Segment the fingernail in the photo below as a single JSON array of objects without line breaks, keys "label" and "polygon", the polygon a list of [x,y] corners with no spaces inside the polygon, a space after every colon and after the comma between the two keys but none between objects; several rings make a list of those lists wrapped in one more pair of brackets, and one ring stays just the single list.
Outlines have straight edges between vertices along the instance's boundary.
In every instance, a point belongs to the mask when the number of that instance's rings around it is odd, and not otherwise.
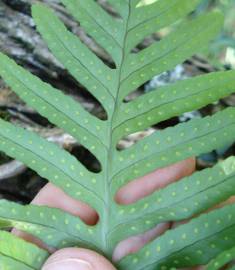
[{"label": "fingernail", "polygon": [[42,270],[92,270],[92,267],[90,263],[86,261],[80,259],[74,258],[70,258],[59,261],[51,262],[43,267]]}]

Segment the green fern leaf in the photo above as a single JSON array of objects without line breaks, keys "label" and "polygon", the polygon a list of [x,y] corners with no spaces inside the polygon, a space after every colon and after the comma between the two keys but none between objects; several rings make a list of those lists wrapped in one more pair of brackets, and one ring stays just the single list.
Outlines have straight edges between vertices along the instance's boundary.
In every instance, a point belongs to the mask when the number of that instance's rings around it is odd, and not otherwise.
[{"label": "green fern leaf", "polygon": [[92,180],[96,175],[96,174],[89,172],[83,165],[67,152],[61,149],[56,145],[41,138],[38,135],[18,127],[14,127],[12,124],[0,119],[0,134],[1,142],[0,140],[1,149],[10,156],[19,160],[26,164],[40,175],[66,191],[71,196],[75,198],[82,198],[89,203],[95,208],[101,207],[101,202],[102,200],[96,192],[96,191],[100,192],[98,188],[95,188],[95,184]]},{"label": "green fern leaf", "polygon": [[[203,48],[218,32],[218,30],[222,24],[222,16],[216,12],[198,17],[190,22],[184,23],[174,32],[158,43],[156,43],[147,48],[136,55],[130,54],[126,57],[122,67],[120,85],[120,94],[119,99],[123,99],[127,95],[155,75],[167,70],[174,68],[179,62],[182,62],[195,53],[195,51],[198,51],[198,47]],[[212,26],[210,23],[211,21],[217,21]]]},{"label": "green fern leaf", "polygon": [[[112,219],[114,227],[110,234],[111,243],[115,244],[131,235],[135,235],[138,232],[144,232],[151,228],[155,225],[163,222],[184,220],[204,211],[222,201],[224,201],[234,194],[235,182],[235,157],[231,157],[212,168],[195,173],[193,175],[182,180],[154,193],[147,198],[141,200],[134,205],[124,206],[116,205],[114,206]],[[181,194],[183,189],[184,193]],[[132,232],[128,229],[131,228]]]},{"label": "green fern leaf", "polygon": [[[202,119],[196,119],[152,134],[127,149],[120,151],[116,149],[120,139],[127,135],[188,111],[201,108],[235,92],[235,71],[218,72],[189,79],[163,87],[125,103],[124,98],[155,75],[172,68],[197,52],[204,49],[220,30],[223,22],[221,14],[213,12],[187,21],[185,17],[196,8],[200,0],[159,0],[147,5],[143,0],[108,0],[115,14],[114,18],[94,0],[62,0],[62,2],[90,36],[109,54],[115,64],[115,68],[110,68],[75,35],[70,32],[52,10],[43,4],[33,4],[32,13],[38,30],[54,55],[75,79],[79,82],[100,102],[107,113],[108,120],[101,120],[87,112],[80,104],[22,68],[6,56],[0,53],[0,75],[12,89],[30,106],[34,108],[51,122],[72,135],[76,140],[93,153],[101,165],[101,172],[93,173],[86,168],[74,157],[63,149],[32,132],[0,120],[0,150],[12,157],[19,160],[74,198],[84,201],[94,208],[99,214],[99,223],[93,227],[83,223],[80,218],[51,207],[28,205],[24,206],[4,200],[0,201],[0,225],[2,229],[15,227],[40,239],[50,246],[58,248],[70,246],[84,246],[101,252],[110,258],[117,243],[127,237],[141,233],[165,221],[181,220],[195,216],[233,195],[235,175],[235,158],[231,157],[211,168],[198,172],[151,195],[129,206],[118,205],[114,199],[114,195],[121,186],[148,173],[192,156],[199,155],[234,142],[235,126],[235,108],[231,108]],[[146,246],[140,251],[125,258],[117,265],[118,269],[166,269],[205,264],[222,252],[234,246],[235,225],[234,206],[229,206],[195,218],[190,222],[166,233]],[[2,264],[8,265],[8,269],[37,269],[40,265],[33,256],[30,264],[17,248],[10,255],[0,251]],[[175,23],[174,30],[161,40],[137,53],[133,52],[134,47],[150,34]],[[16,240],[7,235],[4,239],[9,239],[19,245]],[[31,249],[35,256],[41,252]],[[211,248],[208,252],[208,244]]]},{"label": "green fern leaf", "polygon": [[[133,179],[144,175],[150,172],[154,169],[163,167],[183,159],[219,148],[224,145],[225,139],[229,143],[234,141],[235,121],[235,108],[230,108],[218,113],[211,117],[207,117],[201,120],[198,119],[166,129],[161,132],[157,132],[145,138],[130,148],[120,152],[116,152],[113,157],[115,166],[115,168],[113,168],[111,181],[114,194],[121,185]],[[178,134],[177,138],[174,134]]]},{"label": "green fern leaf", "polygon": [[0,248],[0,268],[5,270],[6,269],[36,269],[41,270],[42,265],[49,255],[47,252],[41,249],[34,245],[22,240],[10,233],[5,231],[0,231],[0,239],[1,243]]},{"label": "green fern leaf", "polygon": [[[235,247],[234,247],[230,249],[225,251],[220,254],[214,259],[209,263],[206,269],[209,270],[216,270],[221,268],[227,264],[233,261],[235,257]],[[230,267],[229,269],[231,269]]]},{"label": "green fern leaf", "polygon": [[35,76],[34,76],[19,66],[13,61],[3,54],[0,54],[0,62],[1,74],[5,79],[5,80],[14,90],[20,97],[32,107],[38,109],[39,113],[49,119],[53,123],[68,132],[84,144],[83,145],[96,155],[101,156],[107,146],[101,142],[106,141],[106,132],[107,126],[104,122],[93,116],[83,109],[81,105],[73,100],[69,96],[65,96],[62,92],[43,82]]},{"label": "green fern leaf", "polygon": [[56,208],[51,208],[44,206],[39,206],[31,205],[23,206],[16,203],[10,202],[5,200],[1,200],[0,204],[1,208],[0,212],[1,220],[5,221],[4,226],[1,227],[8,228],[15,227],[31,234],[38,238],[50,246],[57,247],[61,248],[70,245],[79,244],[85,244],[85,246],[90,247],[97,249],[100,242],[100,238],[96,228],[87,226],[81,221],[77,218]]},{"label": "green fern leaf", "polygon": [[0,255],[0,265],[1,269],[6,270],[15,270],[13,269],[22,270],[34,270],[35,268],[30,267],[23,263],[19,262],[18,261],[8,257],[1,254]]},{"label": "green fern leaf", "polygon": [[164,268],[169,269],[172,267],[178,268],[189,267],[206,264],[209,260],[213,258],[222,251],[230,248],[234,245],[235,237],[234,233],[235,227],[235,214],[234,216],[235,205],[230,205],[212,212],[208,214],[204,214],[199,217],[192,220],[190,222],[175,229],[167,232],[149,244],[136,254],[131,256],[127,256],[121,263],[121,269],[145,269],[149,270],[153,269],[156,270]]},{"label": "green fern leaf", "polygon": [[[124,27],[121,32],[120,25],[124,23],[124,21],[116,21],[95,2],[91,0],[85,1],[80,0],[78,1],[73,0],[71,1],[63,0],[62,2],[67,8],[74,17],[76,19],[81,22],[82,27],[95,39],[97,43],[105,49],[113,58],[117,65],[121,63],[120,62],[122,52],[123,35]],[[108,73],[98,73],[103,77],[105,83],[107,80]],[[96,10],[96,16],[91,15],[92,10]],[[110,79],[110,83],[114,83],[114,81]],[[98,65],[97,70],[101,69]]]},{"label": "green fern leaf", "polygon": [[122,103],[118,120],[116,118],[114,132],[118,134],[120,133],[125,135],[131,132],[135,132],[150,126],[150,125],[155,124],[188,111],[193,111],[213,102],[234,92],[234,71],[229,71],[227,72],[216,72],[177,82],[173,85],[161,87],[154,91],[148,92],[148,93],[137,98],[129,103]]},{"label": "green fern leaf", "polygon": [[66,29],[64,25],[52,11],[42,5],[38,4],[33,7],[32,12],[35,22],[37,25],[38,30],[54,54],[71,74],[89,90],[102,104],[107,111],[112,111],[114,104],[114,93],[112,91],[117,83],[117,75],[109,68],[79,40],[80,39]]}]

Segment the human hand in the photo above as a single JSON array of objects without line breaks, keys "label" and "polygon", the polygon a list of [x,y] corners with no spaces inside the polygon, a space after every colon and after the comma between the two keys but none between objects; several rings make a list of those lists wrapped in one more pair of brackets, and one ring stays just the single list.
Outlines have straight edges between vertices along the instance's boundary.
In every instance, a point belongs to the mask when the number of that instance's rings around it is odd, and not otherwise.
[{"label": "human hand", "polygon": [[[188,175],[192,174],[195,169],[195,159],[192,158],[156,171],[132,182],[120,189],[116,196],[116,201],[121,204],[130,204],[150,194],[156,190],[163,187]],[[53,253],[42,268],[42,270],[71,270],[75,269],[90,270],[96,270],[100,269],[105,270],[115,270],[114,266],[102,256],[92,251],[78,248],[67,248],[55,252],[55,250],[49,250]],[[41,205],[45,205],[62,209],[74,215],[78,216],[86,223],[92,225],[96,224],[98,221],[98,216],[96,212],[83,202],[72,199],[61,190],[51,184],[47,184],[38,194],[32,202],[34,204]],[[167,223],[160,224],[150,231],[140,235],[132,237],[121,242],[116,248],[113,255],[113,261],[118,261],[123,257],[138,250],[150,241],[163,233],[173,225],[169,222]],[[14,231],[14,233],[27,240],[48,249],[45,245],[36,239],[22,232]]]}]

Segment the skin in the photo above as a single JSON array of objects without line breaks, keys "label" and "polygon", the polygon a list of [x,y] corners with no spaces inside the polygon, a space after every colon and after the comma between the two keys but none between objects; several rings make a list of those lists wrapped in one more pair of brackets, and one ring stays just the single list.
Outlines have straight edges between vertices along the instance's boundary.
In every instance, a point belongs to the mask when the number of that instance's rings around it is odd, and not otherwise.
[{"label": "skin", "polygon": [[[136,180],[121,188],[117,193],[115,199],[120,204],[131,204],[161,188],[163,188],[171,183],[179,180],[186,176],[191,175],[195,169],[195,158],[191,158],[168,167],[157,170],[141,178]],[[52,254],[43,267],[42,270],[58,270],[62,269],[67,270],[78,269],[87,270],[92,269],[96,270],[100,269],[107,270],[115,270],[116,268],[102,256],[90,250],[78,248],[68,248],[58,251],[52,250],[46,246],[41,242],[33,237],[14,229],[14,233],[28,241],[35,243],[39,246],[49,250]],[[32,202],[33,204],[40,205],[45,205],[62,209],[74,215],[79,216],[86,224],[93,225],[98,222],[98,215],[92,208],[80,201],[72,199],[61,190],[51,184],[47,184],[37,195]],[[145,233],[125,240],[118,244],[113,254],[113,261],[119,261],[121,258],[142,248],[145,244],[159,236],[169,229],[179,225],[181,223],[173,224],[169,222],[167,223],[160,224],[152,230]],[[231,199],[225,203],[230,203],[234,201],[234,197]]]}]

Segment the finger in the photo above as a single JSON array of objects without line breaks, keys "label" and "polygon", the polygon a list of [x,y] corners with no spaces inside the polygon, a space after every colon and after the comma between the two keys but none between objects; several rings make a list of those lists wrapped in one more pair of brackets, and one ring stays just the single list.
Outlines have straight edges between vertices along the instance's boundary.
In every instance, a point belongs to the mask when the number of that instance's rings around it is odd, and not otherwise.
[{"label": "finger", "polygon": [[[147,176],[156,177],[150,180],[149,177],[144,177],[135,181],[135,185],[133,187],[128,185],[123,188],[123,193],[129,193],[133,188],[134,198],[130,202],[137,200],[139,195],[139,197],[148,195],[148,193],[152,193],[153,191],[181,178],[192,173],[195,167],[195,161],[193,158],[187,160],[157,171]],[[48,206],[60,208],[74,215],[78,215],[87,223],[92,225],[96,223],[98,219],[97,213],[91,208],[85,204],[81,202],[75,200],[66,195],[63,191],[56,187],[48,183],[38,194],[35,198],[32,203],[40,205],[48,205]],[[131,252],[137,251],[139,249],[145,244],[154,238],[159,235],[169,227],[169,224],[160,224],[154,229],[139,236],[123,241],[116,249],[113,257],[117,260],[123,256]],[[20,236],[27,240],[43,246],[41,242],[39,242],[30,236],[23,234],[25,233],[19,232]],[[142,195],[140,191],[144,191],[143,190],[144,179],[149,184],[149,188],[146,188]],[[121,204],[126,201],[121,199],[120,199]],[[122,191],[118,194],[122,197]]]},{"label": "finger", "polygon": [[115,267],[108,261],[105,258],[98,254],[92,251],[84,249],[76,248],[67,248],[65,249],[55,252],[52,256],[51,255],[42,268],[42,270],[96,270],[115,270]]},{"label": "finger", "polygon": [[12,233],[17,236],[23,239],[28,242],[32,243],[43,249],[47,250],[49,253],[53,253],[55,250],[54,248],[49,247],[46,245],[39,239],[30,234],[26,233],[23,231],[13,228],[11,232]]},{"label": "finger", "polygon": [[170,227],[170,223],[163,223],[158,225],[153,229],[148,231],[143,234],[131,237],[127,239],[120,242],[116,247],[113,254],[113,261],[117,262],[118,261],[122,258],[129,254],[135,253],[136,252],[149,242],[162,234]]},{"label": "finger", "polygon": [[[96,224],[98,220],[98,216],[95,210],[90,207],[86,204],[80,201],[74,199],[70,197],[66,194],[60,189],[53,185],[49,183],[41,189],[32,202],[32,204],[39,205],[44,205],[61,209],[74,215],[79,217],[86,223],[90,225]],[[29,242],[33,243],[42,248],[47,250],[51,253],[55,251],[55,250],[47,246],[43,242],[31,235],[22,231],[13,228],[12,233]]]},{"label": "finger", "polygon": [[235,196],[231,196],[230,198],[214,207],[209,210],[210,211],[214,210],[215,209],[221,208],[227,205],[235,203]]},{"label": "finger", "polygon": [[[230,198],[223,202],[213,207],[206,211],[206,213],[213,211],[213,210],[221,208],[227,205],[235,203],[235,196],[231,196]],[[188,223],[190,220],[191,219],[186,219],[188,220],[185,220],[177,222],[172,223],[171,229],[173,229],[181,225]],[[205,270],[206,268],[206,266],[200,265],[198,266],[196,266],[192,268],[191,267],[184,270]]]},{"label": "finger", "polygon": [[89,225],[94,225],[96,224],[98,220],[98,216],[96,212],[96,211],[86,204],[81,201],[76,200],[70,197],[57,187],[49,183],[45,186],[44,186],[37,195],[32,202],[32,204],[40,205],[44,205],[61,209],[72,214],[72,215],[79,216],[83,221]]},{"label": "finger", "polygon": [[[221,203],[214,206],[205,211],[204,212],[204,213],[208,213],[212,211],[223,207],[227,205],[235,203],[235,196],[232,196],[223,202],[221,202]],[[171,229],[173,229],[183,224],[185,224],[189,222],[192,218],[196,218],[196,217],[201,214],[199,214],[194,216],[189,219],[179,221],[175,222],[172,223]]]},{"label": "finger", "polygon": [[152,193],[158,189],[162,188],[173,182],[178,180],[193,173],[196,165],[195,158],[191,158],[186,160],[185,160],[164,168],[159,169],[145,176],[131,182],[119,190],[116,195],[116,201],[121,204],[129,204],[133,203],[142,198]]},{"label": "finger", "polygon": [[[134,202],[141,198],[146,196],[158,189],[163,187],[188,175],[192,174],[195,169],[195,159],[191,158],[184,161],[156,171],[148,175],[134,181],[119,190],[117,194],[116,199],[119,203],[125,204],[129,204]],[[118,244],[114,251],[113,258],[114,261],[118,261],[123,257],[129,254],[137,251],[150,241],[156,238],[166,231],[170,226],[170,222],[160,224],[151,230],[146,232],[143,234],[131,237],[123,241]]]}]

